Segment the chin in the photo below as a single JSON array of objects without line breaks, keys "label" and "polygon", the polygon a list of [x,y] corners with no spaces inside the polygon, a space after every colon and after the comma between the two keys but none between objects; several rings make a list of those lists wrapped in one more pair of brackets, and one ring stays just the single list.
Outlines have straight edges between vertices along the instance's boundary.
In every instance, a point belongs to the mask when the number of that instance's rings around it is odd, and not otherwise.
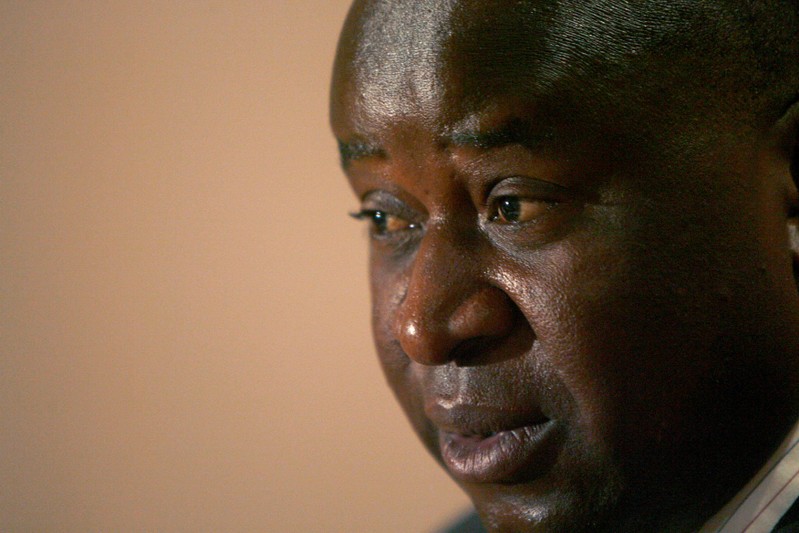
[{"label": "chin", "polygon": [[552,470],[535,479],[513,483],[459,483],[462,489],[469,495],[486,529],[493,532],[562,532],[637,531],[633,528],[621,529],[618,521],[611,519],[620,504],[623,493],[620,480],[612,470],[597,471],[589,479],[582,475],[577,479],[568,479],[556,465]]},{"label": "chin", "polygon": [[527,487],[498,488],[498,493],[489,498],[483,489],[479,497],[472,496],[472,500],[485,528],[490,532],[638,533],[645,532],[674,533],[698,531],[706,519],[710,517],[694,506],[687,506],[680,508],[659,509],[655,506],[640,505],[616,499],[618,495],[598,493],[586,501],[573,494],[550,493],[543,495],[530,494]]},{"label": "chin", "polygon": [[495,491],[481,490],[471,498],[486,529],[493,532],[574,532],[610,530],[601,526],[606,505],[599,509],[573,495],[553,493],[537,494],[528,486],[515,486],[511,487],[497,487]]},{"label": "chin", "polygon": [[557,470],[530,482],[510,484],[472,484],[460,483],[461,488],[469,495],[486,529],[492,532],[637,533],[651,531],[660,533],[697,531],[712,512],[697,502],[687,502],[655,496],[649,500],[636,491],[631,490],[613,470],[594,472],[593,481],[586,479],[559,480]]}]

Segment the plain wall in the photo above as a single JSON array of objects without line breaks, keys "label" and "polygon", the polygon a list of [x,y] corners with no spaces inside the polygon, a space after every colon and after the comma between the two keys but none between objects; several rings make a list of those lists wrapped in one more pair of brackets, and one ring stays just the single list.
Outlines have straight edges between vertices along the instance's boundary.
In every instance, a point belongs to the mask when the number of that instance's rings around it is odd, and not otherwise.
[{"label": "plain wall", "polygon": [[335,145],[327,126],[327,87],[337,34],[348,0],[171,1],[0,1],[0,531],[176,531],[428,532],[467,505],[467,500],[420,446],[384,383],[369,336],[365,229],[346,215],[357,207],[339,168]]}]

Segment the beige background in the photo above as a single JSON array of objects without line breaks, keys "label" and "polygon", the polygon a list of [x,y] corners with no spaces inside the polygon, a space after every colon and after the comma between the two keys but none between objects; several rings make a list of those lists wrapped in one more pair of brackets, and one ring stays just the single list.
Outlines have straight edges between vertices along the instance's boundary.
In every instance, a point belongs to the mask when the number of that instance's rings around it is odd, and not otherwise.
[{"label": "beige background", "polygon": [[368,334],[365,231],[345,215],[356,206],[343,180],[326,122],[327,83],[337,32],[347,9],[346,0],[172,1],[0,1],[0,531],[283,531],[410,532],[431,530],[467,503],[465,498],[422,450],[382,381]]}]

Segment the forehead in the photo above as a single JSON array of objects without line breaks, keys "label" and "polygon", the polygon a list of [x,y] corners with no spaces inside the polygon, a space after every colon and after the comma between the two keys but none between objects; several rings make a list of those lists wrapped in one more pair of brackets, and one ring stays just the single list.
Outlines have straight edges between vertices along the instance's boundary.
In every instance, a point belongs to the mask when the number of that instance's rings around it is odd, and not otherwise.
[{"label": "forehead", "polygon": [[[444,0],[374,0],[355,3],[343,31],[334,72],[331,113],[334,127],[355,122],[366,128],[413,116],[444,129],[471,120],[494,107],[516,107],[558,120],[557,114],[589,122],[610,114],[637,123],[650,122],[667,109],[672,113],[682,110],[710,110],[707,88],[711,84],[719,95],[736,90],[719,83],[726,57],[740,58],[718,37],[716,28],[734,26],[725,11],[711,2],[678,1],[648,2],[585,0],[576,1]],[[714,99],[713,106],[725,105],[722,97]]]}]

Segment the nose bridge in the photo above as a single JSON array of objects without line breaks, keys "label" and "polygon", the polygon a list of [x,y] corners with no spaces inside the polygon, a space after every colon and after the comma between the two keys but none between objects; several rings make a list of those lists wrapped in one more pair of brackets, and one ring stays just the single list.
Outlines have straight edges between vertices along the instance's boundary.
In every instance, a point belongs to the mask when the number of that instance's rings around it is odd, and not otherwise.
[{"label": "nose bridge", "polygon": [[430,225],[413,261],[404,304],[412,315],[421,314],[416,319],[422,320],[426,316],[428,321],[438,314],[445,314],[455,308],[473,283],[475,267],[474,263],[478,256],[475,243],[470,247],[459,239],[451,224],[443,222]]},{"label": "nose bridge", "polygon": [[468,232],[462,232],[445,222],[438,222],[429,225],[409,268],[406,291],[395,316],[395,334],[407,356],[418,363],[429,365],[443,364],[451,360],[458,345],[471,338],[500,335],[507,331],[511,320],[507,297],[500,289],[491,286],[484,274],[487,265],[483,264],[490,256],[477,239],[468,239]]}]

